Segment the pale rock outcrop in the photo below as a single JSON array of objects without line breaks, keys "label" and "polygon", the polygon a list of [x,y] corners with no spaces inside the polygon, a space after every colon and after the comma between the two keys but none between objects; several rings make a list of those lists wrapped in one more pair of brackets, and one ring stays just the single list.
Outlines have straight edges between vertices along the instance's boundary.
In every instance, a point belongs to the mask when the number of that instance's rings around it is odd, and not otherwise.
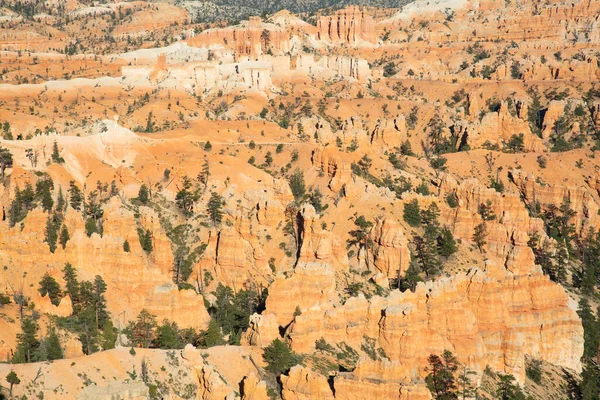
[{"label": "pale rock outcrop", "polygon": [[268,265],[268,259],[255,233],[255,222],[250,218],[239,214],[234,220],[233,226],[226,226],[217,232],[210,231],[206,249],[203,258],[194,268],[193,276],[203,276],[208,270],[220,282],[237,290],[241,289],[250,281],[260,285],[268,282],[272,273]]},{"label": "pale rock outcrop", "polygon": [[281,397],[285,400],[308,400],[313,399],[332,400],[335,398],[331,388],[328,383],[327,378],[313,371],[308,368],[297,365],[290,370],[287,376],[282,375],[281,379],[283,388]]},{"label": "pale rock outcrop", "polygon": [[524,379],[524,354],[579,371],[583,346],[581,322],[564,290],[538,271],[530,275],[515,275],[490,262],[486,267],[487,272],[474,268],[466,274],[418,285],[415,293],[394,291],[386,298],[375,296],[369,300],[361,296],[349,299],[343,306],[310,309],[297,316],[287,332],[292,348],[298,352],[310,352],[319,338],[324,337],[331,343],[344,342],[358,350],[365,336],[376,339],[376,347],[381,347],[392,364],[394,380],[398,382],[424,378],[429,354],[440,354],[448,348],[463,362],[480,374],[488,364],[494,370],[514,374],[520,382]]},{"label": "pale rock outcrop", "polygon": [[377,124],[371,136],[371,143],[374,144],[384,145],[390,149],[400,146],[407,137],[406,118],[400,113],[395,119],[385,119]]},{"label": "pale rock outcrop", "polygon": [[84,388],[77,397],[78,400],[145,400],[150,399],[149,389],[147,385],[142,382],[133,381],[135,382],[112,382],[105,386],[101,386],[91,385]]},{"label": "pale rock outcrop", "polygon": [[275,314],[266,313],[260,314],[255,313],[249,317],[249,327],[242,335],[241,341],[243,345],[266,347],[275,339],[280,338],[279,326]]},{"label": "pale rock outcrop", "polygon": [[298,265],[309,264],[321,264],[326,267],[336,270],[347,270],[349,264],[345,249],[340,239],[332,231],[328,230],[322,226],[319,216],[312,205],[306,203],[302,205],[299,213],[300,239],[301,243],[298,260]]},{"label": "pale rock outcrop", "polygon": [[549,103],[547,110],[544,115],[542,127],[542,135],[546,140],[554,133],[555,123],[564,113],[565,105],[565,101],[560,101],[554,100]]},{"label": "pale rock outcrop", "polygon": [[338,149],[332,146],[327,146],[325,147],[319,147],[313,151],[311,160],[313,165],[325,173],[330,178],[329,187],[333,192],[339,192],[343,186],[352,181],[352,173],[350,163],[344,160]]},{"label": "pale rock outcrop", "polygon": [[265,381],[260,381],[256,374],[253,372],[251,372],[242,380],[241,385],[243,392],[242,400],[269,400],[270,398],[267,393],[267,386]]},{"label": "pale rock outcrop", "polygon": [[38,310],[43,313],[60,317],[66,317],[70,316],[73,312],[71,297],[68,295],[62,298],[57,306],[51,303],[51,299],[47,296],[41,296],[38,291],[35,291],[31,300],[35,305]]},{"label": "pale rock outcrop", "polygon": [[373,241],[372,253],[373,257],[373,264],[375,268],[389,278],[396,278],[403,275],[410,263],[410,251],[408,247],[408,241],[402,229],[396,220],[388,218],[383,218],[377,220],[375,225],[370,234]]},{"label": "pale rock outcrop", "polygon": [[584,235],[590,228],[596,231],[600,226],[599,206],[596,202],[594,196],[584,186],[576,187],[572,187],[556,184],[546,184],[542,185],[536,182],[534,175],[519,169],[515,169],[511,171],[511,178],[521,194],[525,203],[532,206],[535,202],[539,203],[542,211],[547,210],[550,205],[559,207],[567,200],[571,210],[575,211],[575,214],[570,222],[574,224],[576,231]]},{"label": "pale rock outcrop", "polygon": [[335,43],[341,42],[353,45],[364,42],[375,44],[377,40],[375,29],[375,23],[372,17],[365,11],[355,6],[351,6],[336,12],[331,16],[321,16],[317,22],[317,38],[320,40],[326,40]]},{"label": "pale rock outcrop", "polygon": [[306,262],[298,265],[294,270],[292,276],[288,278],[278,276],[269,288],[269,294],[267,298],[265,314],[271,313],[275,315],[279,326],[287,326],[294,318],[294,313],[297,306],[302,309],[329,303],[336,297],[335,288],[335,272],[331,267],[325,264],[317,262]]},{"label": "pale rock outcrop", "polygon": [[532,133],[526,118],[526,114],[520,113],[516,116],[511,115],[507,102],[503,101],[498,112],[487,112],[480,121],[475,123],[466,129],[467,141],[471,148],[481,147],[485,143],[497,144],[501,146],[510,140],[513,135],[518,135],[523,134],[525,150],[538,152],[543,151],[545,147],[541,139]]}]

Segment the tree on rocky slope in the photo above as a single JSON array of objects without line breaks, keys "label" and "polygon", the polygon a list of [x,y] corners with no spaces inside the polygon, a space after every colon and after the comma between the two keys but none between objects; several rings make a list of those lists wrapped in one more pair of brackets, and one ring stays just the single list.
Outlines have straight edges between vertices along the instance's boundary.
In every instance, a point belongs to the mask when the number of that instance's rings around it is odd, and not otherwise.
[{"label": "tree on rocky slope", "polygon": [[292,351],[287,344],[278,339],[274,339],[264,350],[263,354],[263,358],[267,365],[266,370],[277,376],[286,373],[295,365],[301,361],[301,357]]},{"label": "tree on rocky slope", "polygon": [[209,200],[207,209],[210,219],[216,227],[218,225],[222,222],[223,214],[222,208],[224,204],[223,198],[215,192],[212,192]]},{"label": "tree on rocky slope", "polygon": [[62,297],[61,294],[61,290],[60,286],[56,280],[51,276],[47,272],[39,283],[40,287],[38,290],[41,296],[48,296],[54,305],[58,306]]},{"label": "tree on rocky slope", "polygon": [[11,168],[13,165],[13,157],[11,151],[6,148],[0,147],[0,172],[3,180],[5,176],[5,171],[7,168]]},{"label": "tree on rocky slope", "polygon": [[13,386],[16,385],[20,384],[21,381],[17,374],[12,370],[11,371],[6,377],[6,381],[10,384],[9,391],[9,396],[12,400],[13,396]]}]

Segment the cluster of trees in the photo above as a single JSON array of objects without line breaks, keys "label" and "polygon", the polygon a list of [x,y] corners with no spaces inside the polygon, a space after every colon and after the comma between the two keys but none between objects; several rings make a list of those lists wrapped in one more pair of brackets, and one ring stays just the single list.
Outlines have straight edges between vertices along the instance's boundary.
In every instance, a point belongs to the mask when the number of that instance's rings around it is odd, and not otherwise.
[{"label": "cluster of trees", "polygon": [[108,184],[103,184],[98,180],[96,189],[88,193],[87,200],[79,187],[72,180],[67,191],[68,200],[60,186],[56,200],[54,200],[55,184],[48,174],[41,174],[35,185],[35,191],[31,184],[27,183],[22,191],[19,187],[15,187],[15,196],[10,205],[8,212],[9,225],[13,227],[24,219],[28,213],[39,205],[48,215],[45,230],[45,241],[48,245],[51,252],[54,252],[59,244],[64,249],[71,236],[64,222],[64,217],[69,206],[75,210],[81,212],[86,219],[85,226],[87,235],[90,236],[94,233],[102,234],[102,223],[103,211],[102,206],[113,196],[117,194],[117,189],[114,180],[109,190]]},{"label": "cluster of trees", "polygon": [[[441,355],[431,354],[428,358],[428,365],[427,370],[428,374],[425,379],[426,384],[431,393],[432,397],[437,400],[451,400],[479,398],[479,391],[473,379],[476,373],[468,368],[466,365],[460,363],[457,359],[449,350],[445,350]],[[527,400],[526,396],[515,382],[514,376],[509,374],[493,374],[496,378],[497,388],[494,394],[496,399],[505,400]]]},{"label": "cluster of trees", "polygon": [[97,275],[93,281],[79,281],[76,269],[68,262],[63,269],[63,276],[66,286],[64,291],[52,276],[45,275],[40,284],[39,290],[41,294],[47,294],[54,304],[58,304],[63,297],[69,295],[72,302],[73,312],[71,316],[57,319],[59,326],[76,334],[82,345],[83,353],[88,354],[104,349],[113,348],[117,337],[117,333],[111,322],[110,316],[106,308],[106,302],[105,293],[108,287],[101,276]]},{"label": "cluster of trees", "polygon": [[248,327],[250,314],[263,311],[266,297],[266,290],[259,293],[254,289],[245,289],[234,293],[231,288],[219,284],[213,293],[215,300],[214,304],[209,306],[208,310],[211,317],[207,330],[199,332],[191,328],[180,329],[176,323],[165,320],[159,325],[156,320],[156,316],[152,315],[146,310],[142,310],[135,320],[130,322],[123,331],[136,347],[151,348],[174,349],[182,348],[188,343],[202,347],[209,347],[226,344],[239,345],[242,332]]},{"label": "cluster of trees", "polygon": [[592,400],[597,399],[600,392],[600,319],[598,310],[593,310],[589,302],[586,298],[581,298],[579,302],[578,314],[581,319],[584,330],[584,351],[582,361],[584,365],[584,369],[581,375],[582,379],[577,390],[580,392],[578,397],[587,400]]},{"label": "cluster of trees", "polygon": [[211,323],[215,324],[218,328],[223,336],[228,338],[228,344],[240,345],[241,333],[249,326],[249,319],[252,314],[256,312],[260,313],[264,309],[267,293],[266,289],[260,290],[250,283],[247,285],[249,289],[242,289],[236,293],[230,288],[219,283],[216,289],[213,293],[215,300],[214,304],[208,307],[208,311],[212,318]]},{"label": "cluster of trees", "polygon": [[415,258],[409,267],[404,277],[399,280],[399,287],[403,290],[409,289],[414,290],[418,282],[422,280],[419,274],[424,273],[427,278],[435,276],[439,274],[443,271],[442,259],[447,258],[457,252],[457,245],[451,230],[447,227],[440,224],[439,219],[439,209],[435,202],[431,203],[427,209],[421,211],[417,198],[412,201],[405,203],[403,215],[405,221],[412,227],[418,227],[423,226],[423,235],[413,232],[413,242]]},{"label": "cluster of trees", "polygon": [[44,338],[39,338],[39,326],[38,322],[39,316],[34,312],[33,315],[24,317],[21,321],[21,326],[22,332],[17,335],[17,346],[12,359],[12,363],[24,363],[55,360],[63,358],[63,351],[55,328],[51,327]]}]

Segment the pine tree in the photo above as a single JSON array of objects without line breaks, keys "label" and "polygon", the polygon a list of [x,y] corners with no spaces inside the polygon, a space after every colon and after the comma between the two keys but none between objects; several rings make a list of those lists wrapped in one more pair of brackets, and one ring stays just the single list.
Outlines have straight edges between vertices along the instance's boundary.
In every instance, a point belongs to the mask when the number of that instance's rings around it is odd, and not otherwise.
[{"label": "pine tree", "polygon": [[434,399],[439,400],[446,400],[457,399],[457,388],[455,376],[454,376],[458,369],[459,364],[455,356],[450,351],[445,350],[441,357],[432,353],[428,358],[429,365],[427,368],[428,374],[425,380],[426,384]]},{"label": "pine tree", "polygon": [[444,226],[441,231],[437,241],[439,250],[439,254],[444,257],[448,257],[457,252],[458,250],[456,242],[450,229]]},{"label": "pine tree", "polygon": [[150,343],[151,344],[154,337],[154,332],[156,328],[156,317],[148,312],[147,310],[143,309],[138,316],[133,326],[132,331],[132,339],[133,343],[139,347],[146,348],[150,347]]},{"label": "pine tree", "polygon": [[54,253],[57,247],[57,243],[59,234],[59,230],[60,226],[59,218],[56,214],[54,215],[49,215],[47,220],[45,232],[45,240],[49,247],[51,253]]},{"label": "pine tree", "polygon": [[373,225],[373,223],[365,219],[362,215],[355,219],[354,225],[358,228],[349,232],[350,238],[347,242],[350,246],[354,245],[358,246],[359,250],[362,249],[365,251],[365,259],[368,266],[369,259],[368,255],[369,249],[372,246],[373,242],[370,236],[370,232]]},{"label": "pine tree", "polygon": [[182,347],[181,341],[179,337],[179,330],[177,324],[174,322],[170,322],[166,319],[164,319],[161,325],[157,327],[155,340],[154,343],[155,347],[163,349],[177,349]]},{"label": "pine tree", "polygon": [[41,341],[36,353],[36,361],[51,361],[60,359],[64,358],[63,350],[60,344],[60,341],[57,334],[55,329],[51,328],[48,333],[46,337]]},{"label": "pine tree", "polygon": [[421,222],[421,212],[417,198],[413,200],[404,204],[403,218],[405,222],[407,222],[410,226],[415,227],[420,226]]},{"label": "pine tree", "polygon": [[414,292],[418,283],[423,281],[419,274],[420,270],[418,264],[411,262],[408,269],[406,271],[404,277],[399,278],[399,289],[402,291],[410,290]]},{"label": "pine tree", "polygon": [[70,187],[68,191],[70,199],[70,204],[73,209],[79,211],[83,202],[83,195],[81,191],[74,181],[70,181]]},{"label": "pine tree", "polygon": [[525,398],[517,384],[515,384],[515,377],[510,374],[498,374],[499,379],[498,386],[496,392],[496,398],[500,400],[513,400],[521,398]]},{"label": "pine tree", "polygon": [[485,223],[486,222],[483,222],[476,226],[474,231],[473,240],[477,246],[480,251],[483,252],[483,248],[486,244],[487,232],[487,227]]},{"label": "pine tree", "polygon": [[62,297],[61,294],[61,290],[60,286],[56,280],[51,276],[47,272],[39,283],[40,287],[38,290],[41,296],[48,296],[53,304],[56,306],[58,306]]},{"label": "pine tree", "polygon": [[60,232],[59,238],[59,242],[64,250],[66,247],[67,242],[70,240],[70,237],[67,226],[63,224],[61,229]]},{"label": "pine tree", "polygon": [[212,192],[208,204],[208,213],[211,220],[215,226],[220,224],[222,220],[223,216],[222,205],[223,207],[224,202],[223,198],[215,192]]},{"label": "pine tree", "polygon": [[276,376],[286,373],[295,365],[301,361],[301,357],[294,353],[287,344],[278,339],[274,339],[263,351],[263,358],[267,365],[266,370],[272,373]]},{"label": "pine tree", "polygon": [[416,259],[422,271],[429,277],[437,274],[440,272],[441,264],[439,261],[437,254],[436,244],[426,240],[422,237],[414,233],[413,238],[413,243],[415,250]]},{"label": "pine tree", "polygon": [[142,184],[138,192],[138,198],[137,196],[138,201],[142,203],[143,204],[147,204],[149,200],[149,193],[148,188],[146,184]]},{"label": "pine tree", "polygon": [[13,359],[13,363],[27,363],[36,361],[35,356],[40,343],[36,336],[39,329],[37,322],[32,318],[28,317],[24,317],[21,322],[22,333],[17,334],[17,347]]},{"label": "pine tree", "polygon": [[99,343],[102,349],[106,350],[114,348],[117,340],[118,332],[116,328],[113,325],[111,320],[107,319],[104,323],[102,330],[102,334],[99,339]]},{"label": "pine tree", "polygon": [[15,190],[15,197],[11,203],[9,210],[9,223],[10,227],[15,227],[16,223],[20,221],[24,218],[23,211],[22,195],[20,191],[18,185]]},{"label": "pine tree", "polygon": [[224,340],[221,333],[221,329],[218,324],[216,320],[212,318],[209,323],[207,331],[205,332],[203,341],[206,346],[209,347],[217,346],[225,344]]},{"label": "pine tree", "polygon": [[63,193],[62,186],[59,186],[59,190],[58,194],[56,207],[57,211],[63,212],[66,211],[66,201]]},{"label": "pine tree", "polygon": [[125,240],[123,244],[123,248],[124,252],[128,252],[132,251],[130,249],[130,245],[128,241],[129,240]]},{"label": "pine tree", "polygon": [[0,148],[0,173],[3,180],[5,177],[5,170],[8,168],[12,168],[13,164],[13,158],[12,154],[9,149],[1,147]]},{"label": "pine tree", "polygon": [[63,269],[63,278],[66,283],[66,292],[71,298],[73,304],[74,314],[78,309],[80,298],[80,286],[75,268],[69,263],[66,263]]},{"label": "pine tree", "polygon": [[138,228],[137,232],[138,232],[139,241],[142,248],[146,253],[151,253],[153,250],[153,239],[152,232],[148,229],[144,231],[142,228]]},{"label": "pine tree", "polygon": [[496,219],[496,215],[494,213],[492,209],[491,201],[489,200],[485,203],[480,203],[478,208],[478,212],[483,220],[484,221],[491,221]]},{"label": "pine tree", "polygon": [[457,382],[457,393],[458,397],[462,400],[477,398],[477,394],[478,392],[476,382],[472,379],[477,375],[476,372],[470,369],[465,365],[461,365],[459,368],[459,373],[456,378]]},{"label": "pine tree", "polygon": [[10,370],[12,371],[6,376],[6,380],[10,385],[9,392],[9,396],[12,400],[13,396],[13,386],[16,385],[20,384],[21,380],[18,377],[14,370]]},{"label": "pine tree", "polygon": [[306,193],[306,187],[304,179],[304,173],[300,170],[296,169],[289,179],[289,182],[292,193],[296,202],[300,202],[304,197]]},{"label": "pine tree", "polygon": [[58,145],[56,139],[53,144],[53,150],[51,156],[52,161],[56,163],[61,164],[65,162],[64,158],[61,156],[59,150]]},{"label": "pine tree", "polygon": [[191,181],[187,176],[183,176],[183,185],[181,189],[177,192],[176,197],[176,203],[178,207],[184,211],[184,214],[189,215],[193,212],[193,208],[194,204],[200,197],[197,189],[193,189],[193,186]]},{"label": "pine tree", "polygon": [[106,302],[105,293],[108,287],[100,275],[96,275],[93,284],[92,300],[95,313],[96,325],[97,330],[106,323],[104,322],[110,318],[106,309]]}]

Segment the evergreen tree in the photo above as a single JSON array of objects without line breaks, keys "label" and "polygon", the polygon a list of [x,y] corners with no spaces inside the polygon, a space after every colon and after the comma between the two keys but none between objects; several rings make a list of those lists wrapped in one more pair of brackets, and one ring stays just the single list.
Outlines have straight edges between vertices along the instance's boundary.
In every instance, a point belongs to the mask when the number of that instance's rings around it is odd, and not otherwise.
[{"label": "evergreen tree", "polygon": [[22,198],[21,192],[17,186],[15,190],[15,197],[11,203],[9,210],[9,227],[15,227],[16,223],[20,221],[24,218]]},{"label": "evergreen tree", "polygon": [[57,211],[63,212],[66,211],[66,200],[63,193],[62,186],[59,186],[59,190],[57,200],[56,207]]},{"label": "evergreen tree", "polygon": [[490,200],[489,200],[485,203],[480,203],[478,208],[478,212],[483,220],[484,221],[491,221],[496,219],[496,215],[494,213],[492,209],[492,205]]},{"label": "evergreen tree", "polygon": [[138,232],[139,241],[142,248],[146,253],[151,253],[153,250],[153,239],[152,232],[148,229],[144,231],[142,228],[138,228],[137,232]]},{"label": "evergreen tree", "polygon": [[413,200],[404,204],[403,218],[405,222],[407,222],[410,226],[414,227],[418,227],[421,223],[421,212],[417,198]]},{"label": "evergreen tree", "polygon": [[182,188],[177,192],[176,197],[176,203],[179,208],[183,210],[184,214],[189,215],[193,212],[194,203],[201,197],[197,189],[194,189],[191,181],[186,175],[183,178]]},{"label": "evergreen tree", "polygon": [[303,199],[306,193],[306,187],[304,179],[304,173],[300,170],[296,169],[289,179],[289,182],[292,193],[296,201],[299,202]]},{"label": "evergreen tree", "polygon": [[39,283],[40,287],[38,290],[41,296],[48,296],[53,304],[56,306],[58,306],[62,297],[61,294],[61,290],[60,286],[56,280],[47,273],[42,277],[42,279]]},{"label": "evergreen tree", "polygon": [[6,376],[6,381],[10,384],[9,391],[9,396],[12,400],[13,396],[13,386],[16,385],[20,384],[21,380],[18,377],[14,370],[10,370],[12,371]]},{"label": "evergreen tree", "polygon": [[148,312],[147,310],[143,309],[138,316],[132,328],[132,342],[139,347],[145,348],[149,348],[154,338],[154,332],[156,328],[156,317]]},{"label": "evergreen tree", "polygon": [[5,170],[8,168],[12,168],[13,164],[13,158],[12,154],[9,149],[1,147],[0,148],[0,173],[3,180],[5,177]]},{"label": "evergreen tree", "polygon": [[458,398],[455,374],[458,370],[459,364],[454,355],[450,351],[445,350],[441,357],[432,353],[428,358],[429,365],[427,368],[428,374],[425,380],[426,384],[434,399],[439,400],[450,400]]},{"label": "evergreen tree", "polygon": [[36,352],[40,345],[40,343],[36,336],[39,329],[37,322],[32,318],[28,317],[24,317],[21,322],[22,333],[17,334],[17,346],[13,358],[13,363],[27,363],[36,361]]},{"label": "evergreen tree", "polygon": [[47,220],[45,232],[45,240],[49,247],[51,253],[55,252],[57,245],[59,234],[60,223],[58,215],[54,214],[55,215],[49,215]]},{"label": "evergreen tree", "polygon": [[215,192],[212,192],[208,204],[208,213],[211,220],[215,226],[220,224],[222,220],[223,216],[222,205],[223,207],[224,202],[223,198]]},{"label": "evergreen tree", "polygon": [[406,271],[404,277],[399,278],[399,289],[402,291],[410,290],[414,292],[418,283],[423,281],[419,274],[420,270],[418,264],[411,262],[408,269]]},{"label": "evergreen tree", "polygon": [[272,373],[276,376],[287,373],[290,369],[301,361],[301,357],[294,353],[287,344],[278,339],[274,339],[264,350],[263,354],[263,358],[267,365],[266,370]]},{"label": "evergreen tree", "polygon": [[65,162],[64,158],[61,156],[59,150],[58,145],[56,139],[53,144],[53,148],[51,156],[52,161],[56,163],[61,164]]},{"label": "evergreen tree", "polygon": [[417,261],[422,271],[429,277],[437,274],[440,272],[441,266],[437,253],[436,244],[431,242],[416,234],[413,234],[413,244]]},{"label": "evergreen tree", "polygon": [[514,376],[510,374],[498,374],[499,379],[498,386],[496,392],[496,397],[500,400],[525,400],[525,397],[518,386],[515,382]]},{"label": "evergreen tree", "polygon": [[365,251],[365,259],[368,266],[369,259],[368,254],[369,248],[374,244],[370,236],[370,231],[373,225],[371,221],[366,220],[366,218],[362,215],[355,219],[354,225],[358,228],[349,232],[350,238],[347,242],[349,246],[353,245],[358,246],[359,250],[362,249]]},{"label": "evergreen tree", "polygon": [[66,292],[71,298],[73,304],[74,314],[78,309],[80,298],[80,286],[75,268],[69,263],[66,263],[63,269],[63,278],[66,283]]},{"label": "evergreen tree", "polygon": [[67,242],[70,240],[70,237],[67,226],[63,224],[61,229],[60,232],[59,238],[59,242],[64,250],[66,247]]},{"label": "evergreen tree", "polygon": [[439,250],[439,254],[444,257],[448,257],[457,252],[458,250],[456,242],[450,229],[446,227],[443,227],[437,240]]},{"label": "evergreen tree", "polygon": [[127,241],[129,240],[125,240],[123,244],[123,248],[124,252],[129,252],[131,251],[129,242]]},{"label": "evergreen tree", "polygon": [[96,320],[96,328],[98,329],[105,324],[105,321],[109,319],[109,314],[108,316],[105,294],[107,289],[107,285],[101,276],[96,275],[93,283],[93,290],[91,298],[95,314]]},{"label": "evergreen tree", "polygon": [[114,348],[117,340],[118,335],[118,331],[113,325],[111,320],[107,319],[104,323],[101,336],[99,339],[99,343],[102,349],[106,350]]},{"label": "evergreen tree", "polygon": [[486,244],[487,232],[487,227],[485,222],[482,222],[476,226],[474,231],[473,240],[477,246],[480,251],[483,252],[483,248]]},{"label": "evergreen tree", "polygon": [[73,209],[77,211],[79,211],[83,202],[83,194],[79,188],[74,181],[70,181],[70,187],[68,191],[70,200],[70,204]]},{"label": "evergreen tree", "polygon": [[217,346],[225,344],[225,342],[221,334],[221,330],[216,320],[212,318],[209,323],[207,331],[205,332],[203,340],[206,347],[210,347]]},{"label": "evergreen tree", "polygon": [[476,372],[470,369],[465,365],[461,365],[459,368],[459,373],[456,378],[457,382],[457,393],[458,397],[462,400],[477,398],[477,394],[478,392],[476,384],[473,379],[477,375]]},{"label": "evergreen tree", "polygon": [[166,319],[164,319],[162,324],[156,328],[156,334],[154,342],[154,347],[165,349],[178,349],[183,347],[183,343],[181,341],[179,337],[179,330],[177,324],[174,322],[170,322]]},{"label": "evergreen tree", "polygon": [[149,193],[148,188],[146,184],[142,184],[138,192],[138,198],[137,196],[138,201],[142,203],[143,204],[147,204],[149,200]]},{"label": "evergreen tree", "polygon": [[55,329],[51,328],[48,333],[46,337],[40,343],[40,345],[37,351],[37,355],[36,357],[37,361],[51,361],[65,358],[64,357],[63,350],[61,346],[60,341]]}]

